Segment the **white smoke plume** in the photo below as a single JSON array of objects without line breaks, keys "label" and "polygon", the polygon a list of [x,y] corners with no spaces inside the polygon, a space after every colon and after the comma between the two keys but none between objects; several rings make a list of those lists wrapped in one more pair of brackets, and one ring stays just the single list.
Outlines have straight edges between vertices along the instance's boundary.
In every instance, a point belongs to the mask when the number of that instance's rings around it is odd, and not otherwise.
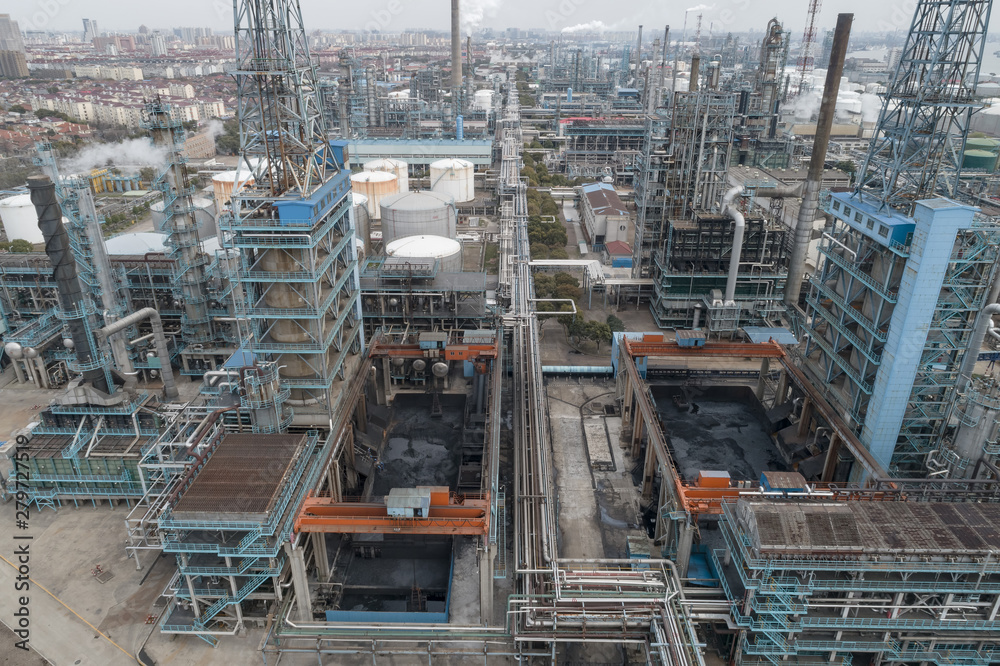
[{"label": "white smoke plume", "polygon": [[699,4],[695,6],[685,10],[686,12],[701,11],[708,11],[714,9],[714,5]]},{"label": "white smoke plume", "polygon": [[882,98],[877,95],[870,93],[864,93],[861,95],[862,109],[861,107],[862,120],[866,122],[877,122],[882,105]]},{"label": "white smoke plume", "polygon": [[786,113],[791,113],[796,120],[808,122],[818,115],[822,99],[822,95],[820,91],[814,90],[809,90],[797,96],[788,104],[782,109]]},{"label": "white smoke plume", "polygon": [[205,130],[213,140],[214,140],[224,133],[224,126],[223,122],[214,118],[207,122]]},{"label": "white smoke plume", "polygon": [[148,166],[156,167],[165,164],[167,153],[166,147],[155,146],[150,138],[136,138],[117,143],[92,144],[85,147],[76,155],[65,161],[60,170],[65,173],[83,173],[97,167],[114,166],[125,172],[137,172],[140,168]]},{"label": "white smoke plume", "polygon": [[611,29],[603,21],[595,20],[587,23],[579,24],[562,28],[561,32],[564,33],[570,34],[582,32],[603,32]]},{"label": "white smoke plume", "polygon": [[471,33],[482,25],[484,18],[491,18],[495,17],[502,3],[502,0],[462,0],[460,8],[460,20],[462,33],[466,35],[471,35]]}]

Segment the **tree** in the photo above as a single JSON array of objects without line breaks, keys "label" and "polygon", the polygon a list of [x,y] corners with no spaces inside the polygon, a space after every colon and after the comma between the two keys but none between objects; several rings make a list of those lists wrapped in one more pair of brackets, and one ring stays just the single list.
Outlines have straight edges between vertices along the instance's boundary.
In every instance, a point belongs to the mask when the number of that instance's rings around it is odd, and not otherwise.
[{"label": "tree", "polygon": [[8,108],[10,112],[22,114],[27,113],[27,109],[20,104],[16,104]]},{"label": "tree", "polygon": [[554,297],[561,299],[570,299],[574,301],[580,298],[582,294],[580,288],[569,284],[558,284],[555,288],[553,292]]},{"label": "tree", "polygon": [[624,322],[620,319],[614,315],[609,314],[606,319],[606,323],[612,332],[621,332],[626,331]]},{"label": "tree", "polygon": [[562,260],[569,259],[568,253],[564,247],[550,247],[549,252],[549,258],[552,259]]},{"label": "tree", "polygon": [[534,282],[535,292],[538,297],[547,297],[551,295],[555,287],[555,280],[551,275],[544,273],[538,273],[534,275]]},{"label": "tree", "polygon": [[530,246],[531,259],[547,259],[549,255],[549,247],[541,243],[535,243]]},{"label": "tree", "polygon": [[600,352],[602,343],[609,342],[612,340],[612,332],[608,324],[596,321],[587,321],[583,327],[583,336],[596,342],[598,346],[598,352]]},{"label": "tree", "polygon": [[148,167],[142,167],[139,172],[140,180],[152,184],[156,180],[157,176],[157,170],[153,167],[146,166]]},{"label": "tree", "polygon": [[571,314],[561,315],[558,318],[559,323],[563,325],[566,328],[567,334],[570,338],[579,337],[583,333],[584,325],[584,320],[581,314],[577,312],[575,315]]},{"label": "tree", "polygon": [[10,252],[17,253],[28,253],[34,251],[34,246],[29,241],[22,239],[16,239],[10,242]]},{"label": "tree", "polygon": [[564,285],[570,285],[574,287],[579,287],[580,285],[579,280],[570,273],[563,272],[559,272],[554,275],[554,281],[557,286]]},{"label": "tree", "polygon": [[223,133],[216,136],[216,147],[218,152],[225,155],[235,155],[239,153],[240,146],[239,133],[239,124],[237,120],[224,121],[223,128]]}]

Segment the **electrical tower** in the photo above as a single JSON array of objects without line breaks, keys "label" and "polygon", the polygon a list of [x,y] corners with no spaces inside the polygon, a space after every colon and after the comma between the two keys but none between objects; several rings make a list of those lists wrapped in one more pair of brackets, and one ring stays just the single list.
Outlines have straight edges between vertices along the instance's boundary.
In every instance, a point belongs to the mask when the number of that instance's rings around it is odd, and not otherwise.
[{"label": "electrical tower", "polygon": [[865,159],[858,171],[857,194],[863,193],[877,198],[881,210],[892,208],[910,214],[914,202],[938,193],[953,197],[957,192],[965,143],[973,113],[982,106],[973,98],[981,66],[992,0],[919,0],[900,59],[884,96],[876,130]]},{"label": "electrical tower", "polygon": [[328,140],[298,0],[237,0],[235,8],[238,113],[241,143],[241,163],[253,176],[231,199],[232,210],[223,224],[228,246],[240,252],[239,290],[235,296],[240,317],[249,322],[251,336],[241,335],[245,348],[259,361],[273,361],[281,380],[281,392],[255,394],[252,406],[276,417],[257,426],[260,431],[282,430],[291,420],[291,411],[282,410],[281,403],[296,405],[297,421],[324,426],[335,413],[343,391],[337,387],[353,369],[352,360],[362,349],[356,249],[350,211],[350,188],[346,141]]},{"label": "electrical tower", "polygon": [[803,36],[801,51],[801,55],[798,61],[799,77],[799,84],[798,91],[800,95],[805,89],[806,80],[814,65],[814,59],[812,55],[812,50],[816,34],[815,23],[821,7],[821,0],[809,0],[809,6],[805,30]]}]

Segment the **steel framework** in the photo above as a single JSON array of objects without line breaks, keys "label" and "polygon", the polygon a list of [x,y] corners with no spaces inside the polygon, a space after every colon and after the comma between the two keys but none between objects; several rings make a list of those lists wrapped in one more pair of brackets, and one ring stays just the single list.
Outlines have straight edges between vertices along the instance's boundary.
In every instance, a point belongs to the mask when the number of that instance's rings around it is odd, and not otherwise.
[{"label": "steel framework", "polygon": [[965,144],[972,115],[982,105],[973,98],[981,67],[992,0],[921,0],[917,5],[901,57],[884,97],[873,141],[859,171],[856,194],[866,190],[879,199],[881,209],[894,208],[910,214],[915,201],[939,193],[952,197],[957,193]]}]

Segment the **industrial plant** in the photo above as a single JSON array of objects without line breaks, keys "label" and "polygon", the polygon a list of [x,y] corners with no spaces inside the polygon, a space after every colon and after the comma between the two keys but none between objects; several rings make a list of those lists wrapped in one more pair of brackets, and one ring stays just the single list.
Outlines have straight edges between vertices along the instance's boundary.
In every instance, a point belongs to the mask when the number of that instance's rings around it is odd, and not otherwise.
[{"label": "industrial plant", "polygon": [[[0,598],[2,638],[50,663],[483,664],[984,665],[1000,662],[1000,333],[1000,136],[985,118],[1000,89],[986,68],[991,0],[916,0],[881,62],[855,14],[822,15],[819,0],[809,0],[805,16],[761,16],[748,34],[713,31],[709,6],[690,8],[679,26],[489,32],[467,29],[461,0],[451,0],[447,36],[408,31],[323,34],[304,24],[299,0],[236,0],[231,35],[190,35],[193,42],[225,46],[234,105],[210,141],[235,145],[229,156],[197,157],[191,134],[210,131],[175,101],[180,85],[143,87],[140,142],[152,162],[83,164],[52,133],[31,140],[31,173],[0,196],[5,251],[0,251],[0,501],[3,539],[31,540],[30,623]],[[129,42],[85,19],[85,37],[113,57]],[[20,569],[3,557],[0,582],[9,598]],[[156,58],[176,48],[142,26]],[[36,75],[52,68],[10,49]]]}]

